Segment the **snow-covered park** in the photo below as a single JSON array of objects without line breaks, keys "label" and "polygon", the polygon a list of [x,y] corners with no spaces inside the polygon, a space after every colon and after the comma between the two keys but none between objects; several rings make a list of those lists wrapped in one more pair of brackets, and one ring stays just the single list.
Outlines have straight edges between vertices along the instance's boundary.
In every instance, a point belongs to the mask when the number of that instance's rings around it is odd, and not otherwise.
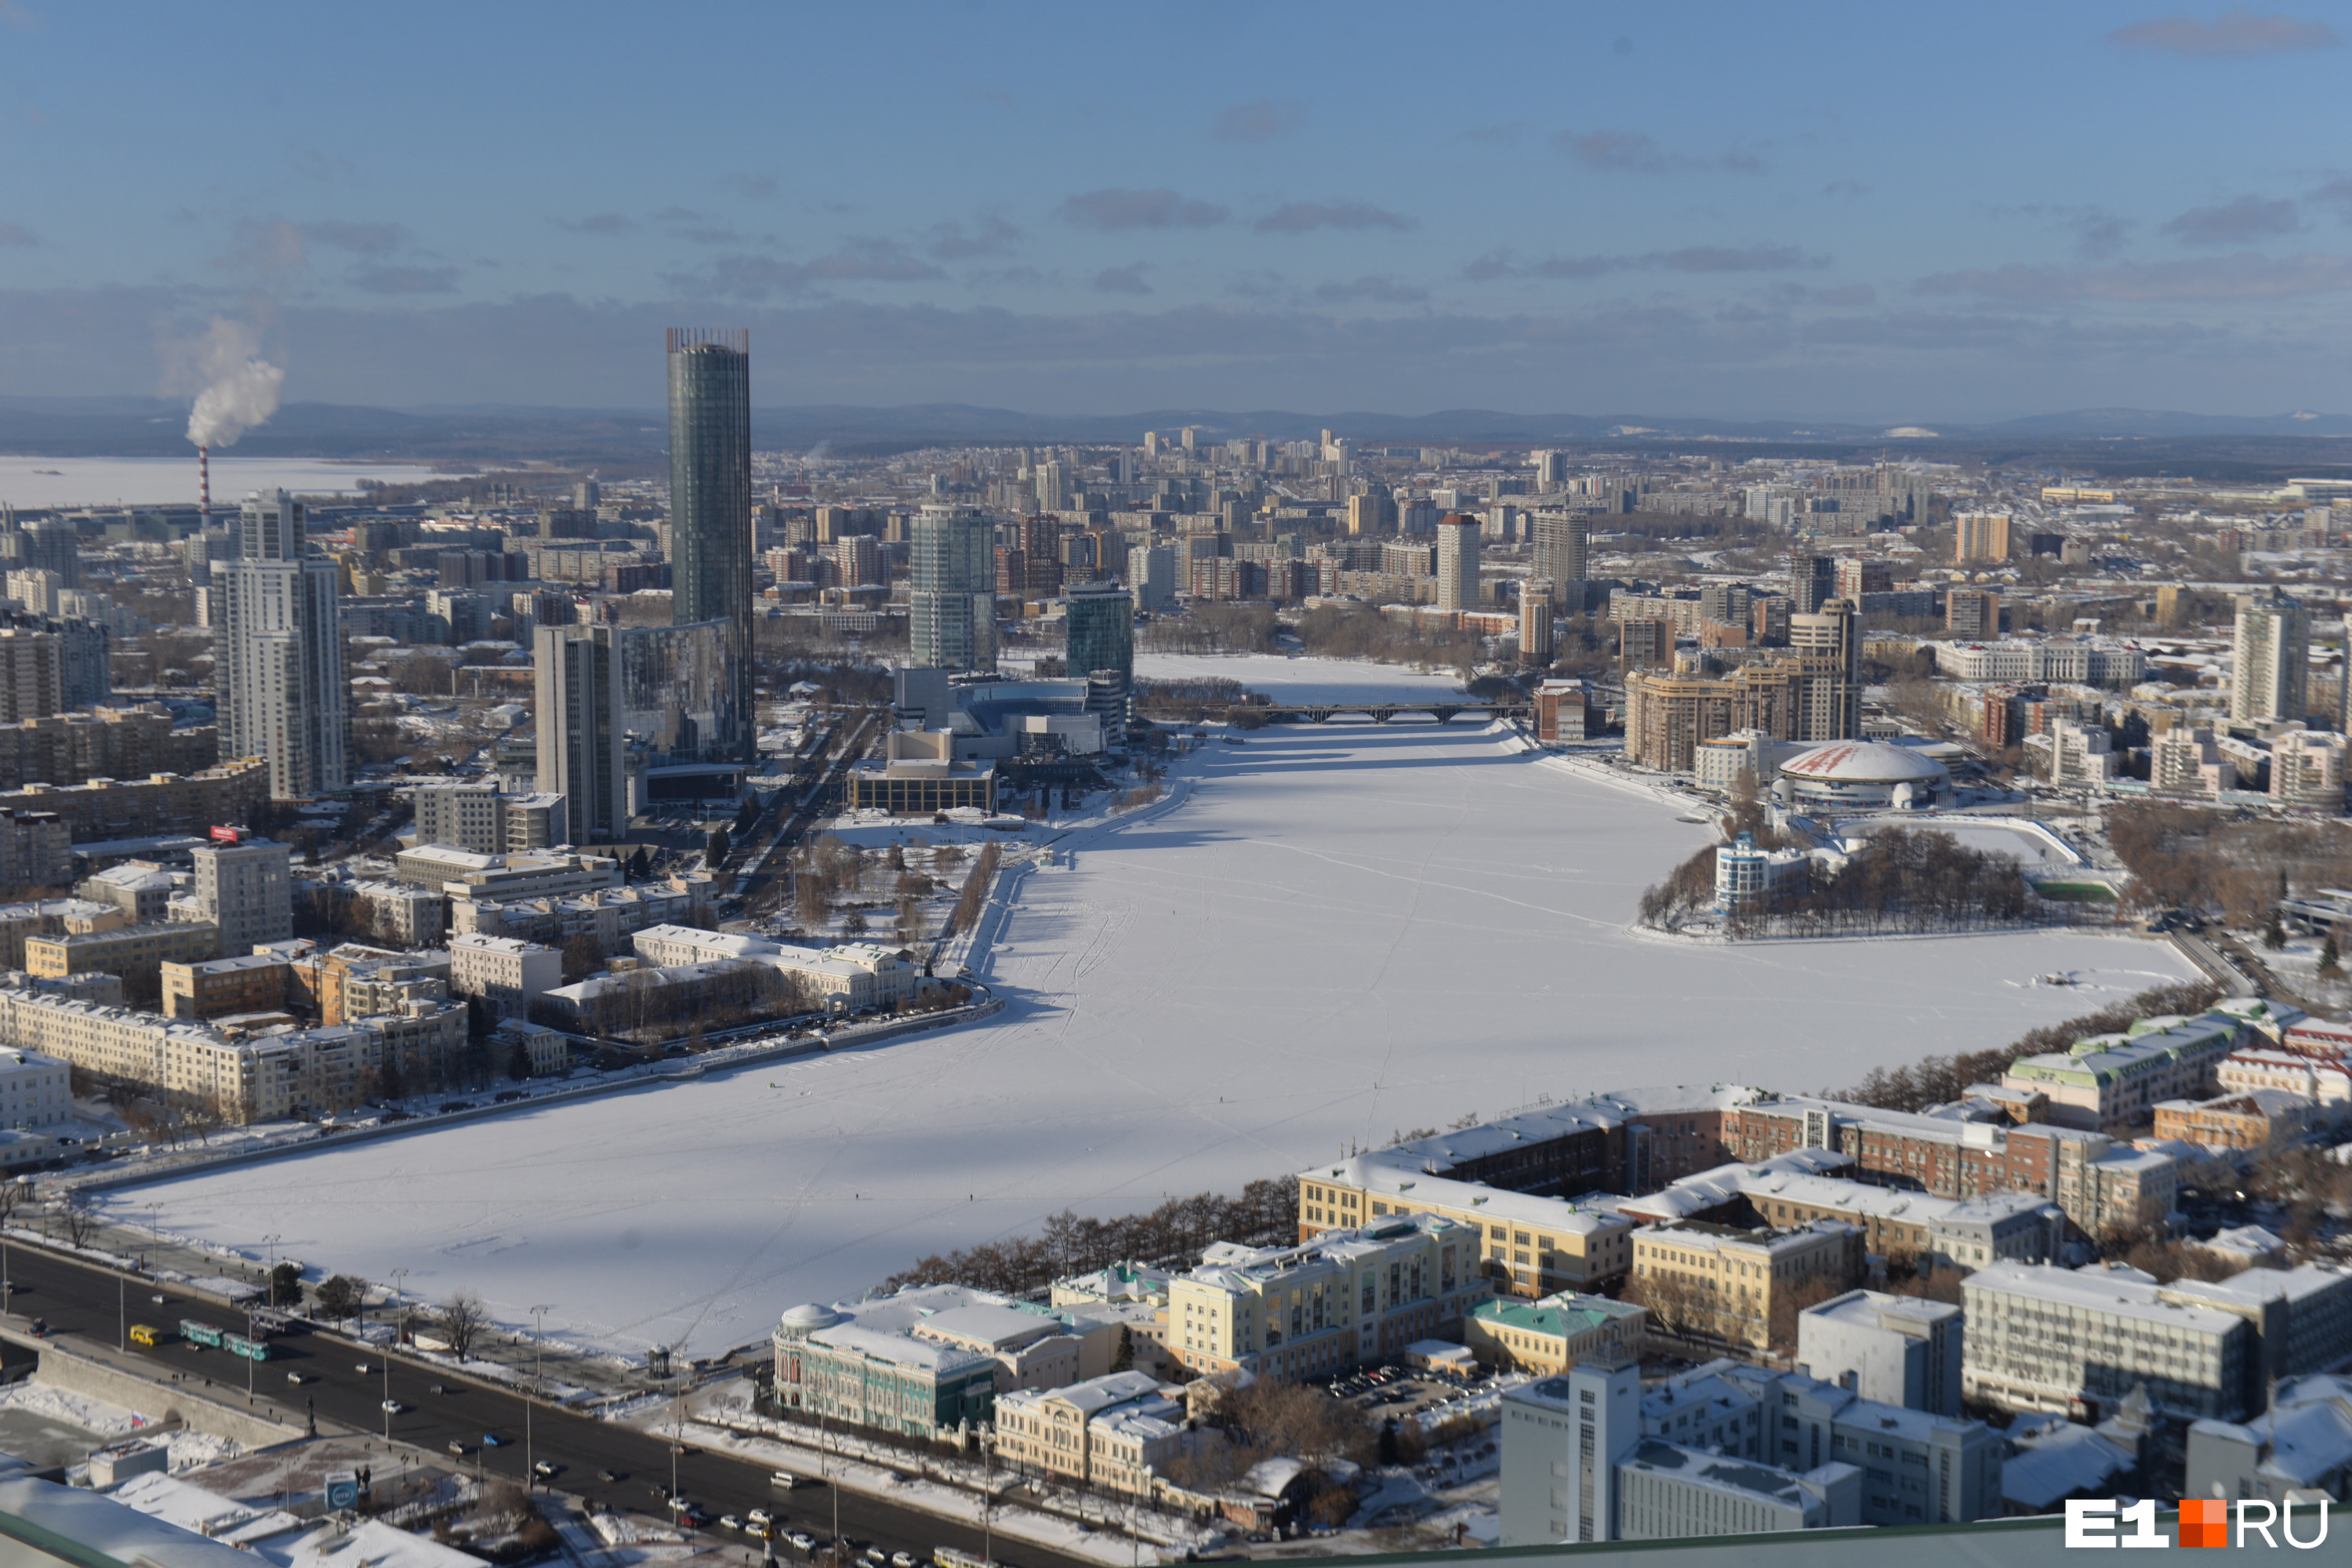
[{"label": "snow-covered park", "polygon": [[[1068,866],[1024,873],[1001,938],[975,964],[1010,1005],[991,1024],[188,1178],[112,1195],[125,1211],[162,1205],[162,1228],[258,1251],[263,1235],[317,1270],[405,1277],[411,1296],[476,1290],[510,1324],[545,1302],[550,1335],[623,1348],[680,1342],[701,1354],[756,1339],[791,1304],[857,1293],[924,1254],[1028,1230],[1063,1206],[1111,1215],[1303,1166],[1402,1131],[1612,1086],[1734,1080],[1811,1091],[1929,1053],[1988,1046],[2189,973],[2168,947],[2120,937],[2042,932],[1930,939],[1704,946],[1629,931],[1636,896],[1706,838],[1670,805],[1531,755],[1503,731],[1454,722],[1271,727],[1181,763],[1177,802],[1064,840]],[[1353,675],[1412,689],[1412,672],[1328,665],[1297,669],[1300,683]],[[1280,668],[1233,668],[1237,679],[1281,696]],[[1279,668],[1278,658],[1184,663]]]}]

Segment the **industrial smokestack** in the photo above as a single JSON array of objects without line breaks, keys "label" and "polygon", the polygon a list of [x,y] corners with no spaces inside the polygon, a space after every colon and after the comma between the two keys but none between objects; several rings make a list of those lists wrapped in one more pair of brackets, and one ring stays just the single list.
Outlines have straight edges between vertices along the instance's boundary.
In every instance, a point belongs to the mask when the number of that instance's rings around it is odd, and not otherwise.
[{"label": "industrial smokestack", "polygon": [[200,521],[202,526],[208,530],[211,519],[208,467],[208,446],[199,444],[198,447],[199,457],[199,481]]}]

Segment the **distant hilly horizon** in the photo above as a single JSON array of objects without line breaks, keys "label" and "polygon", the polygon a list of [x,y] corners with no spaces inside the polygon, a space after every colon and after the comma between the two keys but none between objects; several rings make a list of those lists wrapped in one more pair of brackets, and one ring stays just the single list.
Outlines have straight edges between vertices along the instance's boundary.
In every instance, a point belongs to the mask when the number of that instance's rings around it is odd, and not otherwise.
[{"label": "distant hilly horizon", "polygon": [[[1137,442],[1147,428],[1171,434],[1189,424],[1219,441],[1246,436],[1296,441],[1329,427],[1362,444],[1635,445],[1700,441],[1770,447],[1883,447],[1921,457],[1945,447],[2021,456],[2048,447],[2094,457],[2102,442],[2246,442],[2288,461],[2304,443],[2328,444],[2352,437],[2352,414],[2232,416],[2118,407],[2074,409],[1984,423],[1716,418],[1635,414],[1528,414],[1466,407],[1409,416],[1363,409],[1318,414],[1271,409],[1162,408],[1109,415],[1039,413],[947,402],[896,405],[783,405],[753,409],[754,442],[763,449],[900,450],[929,445]],[[433,460],[469,464],[520,461],[646,463],[666,450],[667,417],[662,408],[605,409],[503,405],[437,405],[402,408],[296,402],[246,435],[234,450],[248,456]],[[184,403],[131,396],[56,398],[0,395],[0,453],[42,457],[174,455],[186,452]]]}]

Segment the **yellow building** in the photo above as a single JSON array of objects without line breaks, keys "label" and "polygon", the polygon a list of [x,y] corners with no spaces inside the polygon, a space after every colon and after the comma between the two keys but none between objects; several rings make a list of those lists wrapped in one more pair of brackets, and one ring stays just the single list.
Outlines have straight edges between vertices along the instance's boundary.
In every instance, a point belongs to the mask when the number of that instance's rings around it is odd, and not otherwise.
[{"label": "yellow building", "polygon": [[37,978],[61,978],[81,973],[102,973],[124,976],[142,971],[154,971],[166,963],[180,963],[210,959],[219,952],[219,931],[212,922],[164,921],[77,933],[28,937],[25,942],[25,969]]},{"label": "yellow building", "polygon": [[1240,1370],[1282,1382],[1318,1375],[1396,1353],[1416,1339],[1459,1338],[1464,1320],[1491,1291],[1479,1269],[1477,1229],[1437,1215],[1382,1219],[1355,1230],[1328,1232],[1295,1247],[1252,1248],[1220,1242],[1204,1251],[1202,1264],[1170,1282],[1165,1345],[1168,1359],[1200,1375]]},{"label": "yellow building", "polygon": [[1531,1301],[1496,1300],[1481,1304],[1465,1322],[1464,1342],[1483,1365],[1542,1376],[1565,1373],[1571,1365],[1598,1356],[1636,1353],[1649,1318],[1645,1308],[1597,1296],[1569,1292]]},{"label": "yellow building", "polygon": [[1000,1394],[993,1406],[997,1457],[1014,1468],[1116,1493],[1149,1497],[1157,1469],[1181,1449],[1185,1432],[1182,1408],[1147,1373],[1129,1371],[1112,1373],[1064,1387]]},{"label": "yellow building", "polygon": [[285,1005],[289,964],[277,954],[247,954],[200,962],[167,962],[160,964],[162,1011],[168,1017],[199,1019],[273,1010]]},{"label": "yellow building", "polygon": [[1467,1228],[1474,1256],[1497,1292],[1532,1299],[1565,1289],[1587,1289],[1625,1275],[1631,1264],[1632,1222],[1568,1199],[1500,1190],[1484,1184],[1428,1175],[1371,1155],[1303,1174],[1299,1180],[1301,1239],[1397,1215],[1433,1215]]},{"label": "yellow building", "polygon": [[1864,1263],[1863,1233],[1852,1225],[1821,1223],[1792,1230],[1743,1229],[1697,1221],[1683,1221],[1643,1229],[1634,1237],[1633,1275],[1627,1296],[1641,1302],[1668,1330],[1700,1333],[1764,1350],[1772,1344],[1775,1308],[1811,1304],[1853,1287]]}]

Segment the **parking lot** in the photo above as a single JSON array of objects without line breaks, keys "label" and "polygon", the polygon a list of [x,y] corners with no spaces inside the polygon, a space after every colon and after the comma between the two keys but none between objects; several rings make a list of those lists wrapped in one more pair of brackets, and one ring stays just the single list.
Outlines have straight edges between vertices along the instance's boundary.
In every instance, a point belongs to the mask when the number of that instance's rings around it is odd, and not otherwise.
[{"label": "parking lot", "polygon": [[1334,1396],[1351,1401],[1373,1421],[1424,1415],[1442,1420],[1449,1408],[1475,1392],[1486,1379],[1483,1368],[1467,1379],[1425,1372],[1393,1363],[1358,1370],[1326,1385]]}]

